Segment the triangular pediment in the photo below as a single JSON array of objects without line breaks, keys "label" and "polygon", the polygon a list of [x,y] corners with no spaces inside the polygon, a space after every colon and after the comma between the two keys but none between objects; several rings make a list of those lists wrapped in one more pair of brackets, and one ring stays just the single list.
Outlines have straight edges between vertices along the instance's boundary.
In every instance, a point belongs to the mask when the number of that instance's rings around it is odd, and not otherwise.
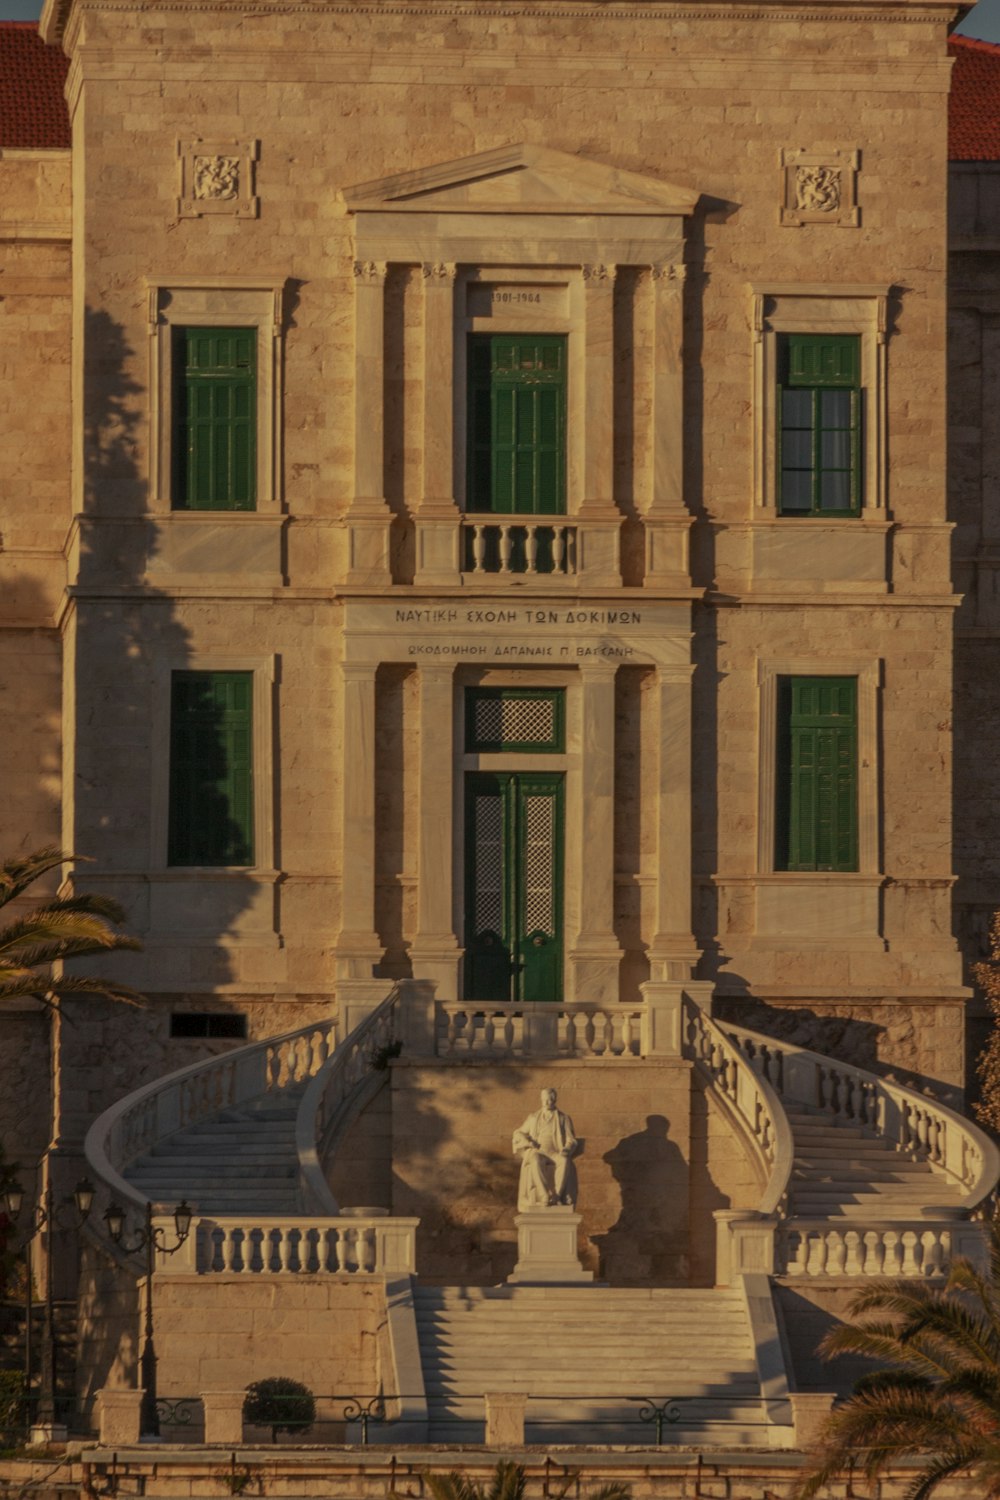
[{"label": "triangular pediment", "polygon": [[519,144],[360,184],[343,190],[344,203],[351,212],[522,213],[610,215],[686,215],[693,212],[699,193],[648,176],[611,167],[584,157],[533,145]]}]

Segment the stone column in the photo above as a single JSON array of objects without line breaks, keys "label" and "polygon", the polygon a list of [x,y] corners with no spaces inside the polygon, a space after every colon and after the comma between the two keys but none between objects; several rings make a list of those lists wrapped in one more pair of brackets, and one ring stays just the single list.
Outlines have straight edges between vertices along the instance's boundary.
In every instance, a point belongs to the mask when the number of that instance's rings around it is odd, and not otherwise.
[{"label": "stone column", "polygon": [[685,507],[683,487],[683,435],[684,401],[682,352],[684,264],[669,263],[651,266],[649,286],[652,304],[651,395],[642,502],[646,540],[645,586],[658,588],[689,581],[688,538],[692,517]]},{"label": "stone column", "polygon": [[570,809],[570,824],[579,829],[580,844],[573,862],[567,861],[568,868],[576,875],[575,903],[578,915],[578,932],[568,956],[567,999],[612,1004],[619,1000],[619,969],[622,953],[614,932],[614,803],[615,667],[601,663],[580,668],[580,751],[581,771],[577,785],[577,805]]},{"label": "stone column", "polygon": [[457,999],[458,967],[461,952],[453,928],[454,837],[453,832],[453,667],[445,665],[421,665],[418,678],[419,776],[417,928],[411,948],[413,978],[435,981],[437,999]]},{"label": "stone column", "polygon": [[338,998],[363,1003],[369,996],[373,1004],[390,988],[385,980],[373,980],[373,968],[382,958],[382,948],[375,930],[375,665],[346,663],[342,664],[343,720],[341,800],[342,820],[341,895],[341,927],[335,949]]},{"label": "stone column", "polygon": [[390,513],[384,497],[384,300],[387,265],[382,261],[354,262],[355,294],[355,368],[354,393],[355,476],[354,491],[347,519],[347,554],[343,570],[345,581],[352,583],[390,583],[389,548]]},{"label": "stone column", "polygon": [[423,410],[423,485],[416,516],[416,584],[427,586],[459,583],[460,516],[454,497],[454,293],[456,266],[452,263],[429,263],[422,265],[424,324]]},{"label": "stone column", "polygon": [[584,365],[585,397],[583,499],[578,511],[578,570],[588,585],[616,587],[621,581],[618,544],[621,519],[615,507],[613,477],[614,443],[614,291],[617,267],[610,264],[583,265],[584,303]]}]

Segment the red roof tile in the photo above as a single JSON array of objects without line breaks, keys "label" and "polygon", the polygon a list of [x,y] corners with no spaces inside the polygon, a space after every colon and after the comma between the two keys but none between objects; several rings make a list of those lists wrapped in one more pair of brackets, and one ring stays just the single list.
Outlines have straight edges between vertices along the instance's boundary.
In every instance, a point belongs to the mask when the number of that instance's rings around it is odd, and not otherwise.
[{"label": "red roof tile", "polygon": [[949,53],[954,59],[949,106],[949,157],[953,160],[1000,160],[1000,45],[964,36],[953,35],[948,43]]},{"label": "red roof tile", "polygon": [[57,148],[70,146],[69,120],[63,90],[69,60],[60,49],[43,43],[38,33],[37,22],[0,22],[0,147]]}]

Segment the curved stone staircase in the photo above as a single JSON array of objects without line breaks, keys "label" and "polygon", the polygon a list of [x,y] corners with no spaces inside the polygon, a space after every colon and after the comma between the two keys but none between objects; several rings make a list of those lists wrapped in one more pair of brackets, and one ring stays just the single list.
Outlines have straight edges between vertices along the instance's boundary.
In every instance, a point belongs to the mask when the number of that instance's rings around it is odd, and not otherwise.
[{"label": "curved stone staircase", "polygon": [[[854,1280],[881,1274],[942,1276],[953,1253],[982,1253],[982,1231],[969,1217],[1000,1176],[997,1150],[972,1124],[915,1092],[843,1063],[713,1020],[691,1003],[683,1013],[682,1046],[757,1162],[762,1191],[756,1212],[721,1214],[717,1288],[699,1290],[578,1287],[423,1288],[412,1284],[415,1220],[341,1214],[322,1170],[380,1081],[377,1071],[402,1036],[409,1055],[435,1056],[459,1023],[451,1016],[444,1031],[425,987],[404,982],[342,1040],[333,1020],[211,1059],[139,1090],[101,1116],[88,1135],[86,1154],[104,1193],[140,1214],[147,1204],[189,1199],[196,1211],[190,1242],[171,1265],[176,1271],[284,1277],[302,1273],[378,1274],[386,1279],[389,1334],[403,1429],[434,1441],[482,1441],[485,1395],[525,1394],[527,1440],[650,1445],[654,1429],[640,1421],[641,1405],[661,1408],[664,1441],[762,1446],[790,1441],[788,1384],[767,1274]],[[481,1027],[476,1008],[452,1005],[475,1048],[505,1060],[578,1057],[614,1041],[608,1065],[627,1070],[629,1057],[656,1056],[655,1028],[638,1012],[592,1017],[584,1005],[548,1008],[544,1026],[510,1021]]]},{"label": "curved stone staircase", "polygon": [[185,1197],[196,1212],[214,1215],[300,1215],[303,1211],[296,1137],[296,1121],[305,1085],[297,1082],[281,1090],[221,1110],[217,1115],[166,1137],[126,1167],[122,1177],[139,1196],[154,1202],[176,1202]]}]

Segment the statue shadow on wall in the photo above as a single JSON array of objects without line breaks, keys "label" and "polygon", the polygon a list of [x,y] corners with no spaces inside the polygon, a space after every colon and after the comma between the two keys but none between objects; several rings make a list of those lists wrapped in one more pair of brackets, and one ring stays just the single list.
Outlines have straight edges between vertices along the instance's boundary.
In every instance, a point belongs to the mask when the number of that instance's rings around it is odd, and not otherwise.
[{"label": "statue shadow on wall", "polygon": [[603,1158],[620,1190],[621,1206],[617,1221],[603,1234],[590,1236],[600,1255],[600,1278],[612,1286],[687,1285],[689,1269],[688,1236],[688,1163],[682,1150],[670,1137],[670,1122],[665,1115],[647,1115],[645,1128],[621,1139]]}]

